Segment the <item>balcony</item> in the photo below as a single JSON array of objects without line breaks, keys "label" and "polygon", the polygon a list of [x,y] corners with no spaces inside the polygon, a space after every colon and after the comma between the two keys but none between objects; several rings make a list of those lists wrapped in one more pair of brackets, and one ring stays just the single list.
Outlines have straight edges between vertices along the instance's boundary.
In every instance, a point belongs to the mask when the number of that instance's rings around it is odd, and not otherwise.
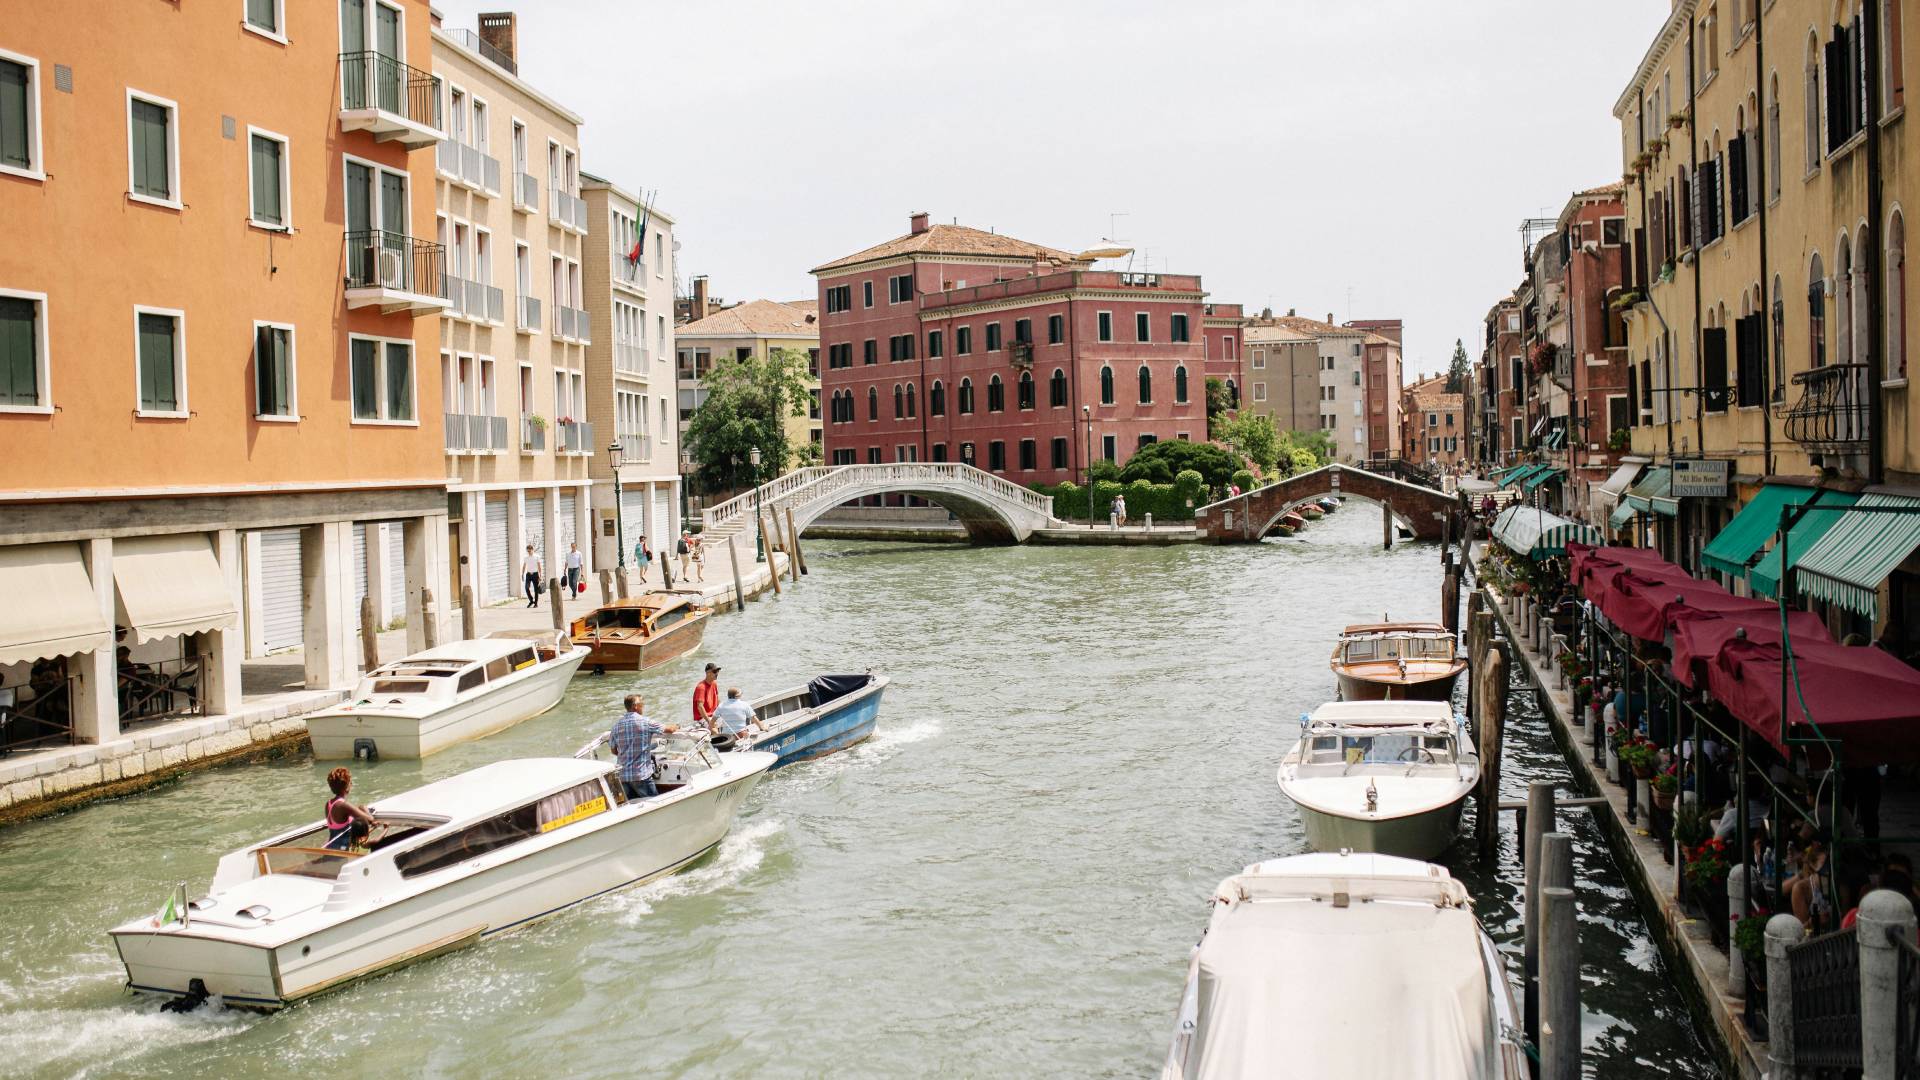
[{"label": "balcony", "polygon": [[535,297],[520,295],[516,297],[516,329],[523,333],[534,333],[541,329],[542,322],[541,301]]},{"label": "balcony", "polygon": [[1787,437],[1816,453],[1834,455],[1862,454],[1867,451],[1870,434],[1871,414],[1868,364],[1833,364],[1794,374],[1791,381],[1802,388],[1800,398],[1787,413],[1785,427]]},{"label": "balcony", "polygon": [[546,425],[544,419],[532,416],[522,416],[520,420],[521,434],[521,452],[526,453],[536,453],[544,450],[546,443]]},{"label": "balcony", "polygon": [[594,446],[591,423],[585,422],[562,420],[559,424],[558,437],[556,441],[556,448],[559,452],[569,454],[590,454],[594,452]]},{"label": "balcony", "polygon": [[345,239],[345,298],[348,309],[378,307],[383,314],[409,313],[414,315],[441,312],[451,307],[451,279],[444,273],[445,253],[444,245],[382,230],[347,232]]},{"label": "balcony", "polygon": [[536,212],[540,204],[538,180],[535,176],[522,172],[515,172],[514,177],[514,208],[519,211]]},{"label": "balcony", "polygon": [[340,54],[342,93],[339,117],[343,131],[367,131],[380,141],[396,141],[411,151],[443,141],[444,135],[440,128],[439,101],[432,75],[379,52],[364,51]]},{"label": "balcony", "polygon": [[625,252],[615,252],[613,258],[614,270],[613,279],[616,284],[644,294],[644,273],[639,263],[627,260]]},{"label": "balcony", "polygon": [[643,344],[636,340],[622,339],[616,341],[614,348],[615,371],[645,377],[647,359]]},{"label": "balcony", "polygon": [[589,344],[591,339],[590,328],[590,316],[587,311],[556,305],[554,309],[555,315],[553,334],[556,338],[581,344]]},{"label": "balcony", "polygon": [[507,418],[501,416],[449,413],[443,414],[446,450],[450,453],[488,452],[506,449],[507,433]]},{"label": "balcony", "polygon": [[583,235],[587,233],[587,209],[584,200],[557,189],[552,190],[549,210],[550,220],[554,223],[577,232]]},{"label": "balcony", "polygon": [[436,166],[439,174],[487,196],[500,195],[501,162],[475,147],[451,140],[442,140],[436,148]]},{"label": "balcony", "polygon": [[450,29],[440,28],[438,31],[470,51],[476,53],[508,74],[517,76],[517,65],[510,56],[488,43],[473,31],[464,29]]}]

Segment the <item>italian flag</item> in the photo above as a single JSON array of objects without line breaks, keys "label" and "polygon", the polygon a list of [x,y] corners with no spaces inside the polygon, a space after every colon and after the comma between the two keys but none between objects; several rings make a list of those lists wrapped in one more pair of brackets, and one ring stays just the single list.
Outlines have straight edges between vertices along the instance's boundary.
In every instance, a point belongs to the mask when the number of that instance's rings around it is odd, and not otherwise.
[{"label": "italian flag", "polygon": [[644,242],[650,214],[650,206],[651,198],[642,201],[642,215],[636,233],[635,241],[626,257],[631,264],[639,262],[644,252]]},{"label": "italian flag", "polygon": [[178,915],[176,901],[177,892],[169,892],[165,906],[155,915],[152,926],[157,927],[166,926],[178,920]]}]

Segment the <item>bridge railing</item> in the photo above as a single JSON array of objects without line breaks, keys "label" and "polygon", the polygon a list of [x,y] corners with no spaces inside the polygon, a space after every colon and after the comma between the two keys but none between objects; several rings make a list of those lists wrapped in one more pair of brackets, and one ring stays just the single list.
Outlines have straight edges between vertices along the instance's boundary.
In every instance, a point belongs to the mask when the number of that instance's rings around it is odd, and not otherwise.
[{"label": "bridge railing", "polygon": [[[978,468],[959,463],[924,463],[900,462],[819,467],[797,470],[761,487],[759,494],[761,508],[773,512],[820,500],[843,501],[834,495],[857,488],[896,486],[902,491],[913,488],[975,489],[986,495],[1018,505],[1044,519],[1052,519],[1052,497],[1035,492]],[[751,491],[703,511],[703,525],[709,532],[751,519],[756,494]]]},{"label": "bridge railing", "polygon": [[[710,533],[720,528],[751,517],[755,503],[755,489],[750,489],[744,493],[702,510],[703,530]],[[762,504],[780,499],[798,488],[805,486],[835,471],[832,466],[814,466],[791,471],[760,487],[759,497]]]}]

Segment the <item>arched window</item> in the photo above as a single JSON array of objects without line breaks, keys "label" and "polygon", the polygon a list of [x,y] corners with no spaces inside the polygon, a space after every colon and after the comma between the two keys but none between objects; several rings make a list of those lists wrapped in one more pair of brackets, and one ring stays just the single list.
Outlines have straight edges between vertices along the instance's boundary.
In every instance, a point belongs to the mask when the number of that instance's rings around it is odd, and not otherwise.
[{"label": "arched window", "polygon": [[1059,408],[1068,405],[1068,384],[1063,369],[1055,368],[1050,378],[1050,407]]},{"label": "arched window", "polygon": [[987,408],[990,413],[1004,412],[1004,385],[999,376],[996,374],[990,377],[987,390],[988,401]]},{"label": "arched window", "polygon": [[1809,347],[1810,366],[1817,368],[1826,364],[1825,324],[1825,284],[1822,260],[1816,251],[1811,258],[1808,289]]},{"label": "arched window", "polygon": [[1181,404],[1189,403],[1189,385],[1187,368],[1183,365],[1178,365],[1175,371],[1175,402]]},{"label": "arched window", "polygon": [[970,378],[963,378],[958,391],[957,412],[962,415],[972,414],[974,410],[974,400],[973,385]]},{"label": "arched window", "polygon": [[1101,388],[1101,405],[1114,405],[1114,387],[1113,374],[1110,366],[1103,365],[1100,378]]},{"label": "arched window", "polygon": [[908,382],[905,389],[906,405],[906,417],[911,418],[917,418],[917,389],[914,383]]},{"label": "arched window", "polygon": [[1822,112],[1822,101],[1820,83],[1820,65],[1821,51],[1817,34],[1809,34],[1805,56],[1805,97],[1803,118],[1804,124],[1804,152],[1803,169],[1810,174],[1820,164],[1820,123]]},{"label": "arched window", "polygon": [[1767,178],[1768,201],[1778,198],[1781,193],[1781,165],[1782,161],[1780,119],[1779,79],[1777,74],[1772,74],[1769,79],[1766,110]]},{"label": "arched window", "polygon": [[1840,236],[1834,276],[1835,312],[1836,323],[1833,354],[1836,363],[1843,364],[1850,363],[1852,359],[1852,322],[1853,278],[1850,240],[1844,233]]},{"label": "arched window", "polygon": [[1693,216],[1691,210],[1691,185],[1687,165],[1681,164],[1677,170],[1678,194],[1676,215],[1680,234],[1679,246],[1685,248],[1693,246],[1695,242],[1693,234]]},{"label": "arched window", "polygon": [[1895,208],[1890,218],[1886,235],[1884,320],[1886,328],[1886,379],[1904,379],[1906,375],[1904,240],[1903,215]]},{"label": "arched window", "polygon": [[1229,408],[1238,408],[1240,401],[1240,394],[1235,380],[1229,377],[1226,381],[1226,388],[1228,392],[1229,402]]},{"label": "arched window", "polygon": [[898,420],[904,418],[905,412],[905,401],[903,388],[900,383],[893,386],[893,402],[894,418]]},{"label": "arched window", "polygon": [[1140,404],[1150,404],[1152,400],[1152,379],[1150,370],[1147,365],[1142,364],[1138,369],[1139,399]]},{"label": "arched window", "polygon": [[929,416],[945,416],[945,392],[943,383],[937,379],[931,386],[929,394]]},{"label": "arched window", "polygon": [[870,385],[868,397],[868,421],[876,421],[879,417],[879,400],[876,387]]},{"label": "arched window", "polygon": [[1035,384],[1030,372],[1024,371],[1019,376],[1017,401],[1019,410],[1033,410],[1036,406]]},{"label": "arched window", "polygon": [[1850,321],[1853,336],[1852,357],[1854,362],[1865,364],[1870,362],[1871,346],[1869,320],[1867,312],[1869,287],[1867,269],[1868,254],[1866,226],[1864,221],[1857,226],[1853,248],[1856,263],[1849,293],[1851,310]]},{"label": "arched window", "polygon": [[1772,332],[1772,401],[1784,400],[1784,353],[1785,349],[1784,300],[1781,278],[1777,274],[1773,280],[1771,312]]}]

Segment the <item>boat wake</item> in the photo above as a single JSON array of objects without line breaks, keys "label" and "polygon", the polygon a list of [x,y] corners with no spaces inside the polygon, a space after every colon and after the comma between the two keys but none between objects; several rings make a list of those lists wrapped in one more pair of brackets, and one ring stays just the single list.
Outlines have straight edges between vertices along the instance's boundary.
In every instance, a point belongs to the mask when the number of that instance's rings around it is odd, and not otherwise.
[{"label": "boat wake", "polygon": [[21,1069],[12,1075],[67,1074],[77,1076],[124,1075],[131,1070],[128,1061],[156,1050],[202,1044],[240,1034],[261,1018],[255,1014],[208,1006],[185,1014],[162,1012],[160,1001],[128,998],[111,1008],[69,1007],[10,1009],[0,1013],[0,1044],[7,1047],[6,1071]]},{"label": "boat wake", "polygon": [[656,903],[680,897],[707,894],[739,883],[761,865],[767,852],[769,840],[784,830],[784,822],[775,819],[748,822],[734,829],[709,858],[680,873],[610,897],[609,901],[618,910],[621,925],[634,926],[653,912]]}]

